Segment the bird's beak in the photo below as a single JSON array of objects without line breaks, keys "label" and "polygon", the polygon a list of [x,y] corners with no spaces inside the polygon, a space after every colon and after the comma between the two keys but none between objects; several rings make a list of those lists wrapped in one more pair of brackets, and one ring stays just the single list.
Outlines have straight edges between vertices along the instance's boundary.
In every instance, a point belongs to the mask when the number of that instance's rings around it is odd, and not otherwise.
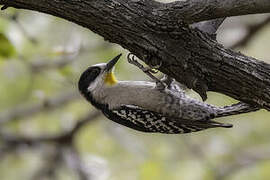
[{"label": "bird's beak", "polygon": [[120,54],[118,55],[114,58],[108,62],[105,68],[105,71],[109,72],[111,69],[112,71],[112,69],[117,62],[121,56],[123,54]]}]

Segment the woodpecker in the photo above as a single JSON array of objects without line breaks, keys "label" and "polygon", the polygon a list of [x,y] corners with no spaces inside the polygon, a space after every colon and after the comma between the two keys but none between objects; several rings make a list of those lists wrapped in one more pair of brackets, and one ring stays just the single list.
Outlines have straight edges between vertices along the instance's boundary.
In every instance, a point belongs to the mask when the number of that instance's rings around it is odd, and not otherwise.
[{"label": "woodpecker", "polygon": [[173,80],[169,80],[165,88],[160,88],[160,83],[164,84],[165,80],[158,83],[147,81],[118,81],[113,72],[114,66],[122,55],[120,54],[107,63],[101,63],[88,67],[82,74],[79,80],[78,85],[79,90],[83,97],[95,107],[103,112],[103,113],[108,119],[125,126],[143,132],[174,134],[178,134],[189,133],[217,127],[228,128],[232,127],[232,124],[222,123],[214,121],[211,119],[237,114],[250,112],[258,110],[258,108],[244,103],[239,103],[223,107],[217,107],[192,98],[185,94],[184,90],[179,87]]}]

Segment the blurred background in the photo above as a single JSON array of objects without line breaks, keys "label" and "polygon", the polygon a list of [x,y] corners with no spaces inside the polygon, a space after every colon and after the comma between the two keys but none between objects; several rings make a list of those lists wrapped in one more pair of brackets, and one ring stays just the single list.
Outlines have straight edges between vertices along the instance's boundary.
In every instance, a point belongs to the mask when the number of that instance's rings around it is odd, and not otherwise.
[{"label": "blurred background", "polygon": [[[147,80],[146,76],[135,67],[127,63],[126,58],[127,51],[123,49],[118,45],[105,42],[103,38],[77,25],[62,19],[39,13],[10,8],[0,13],[0,180],[7,180],[80,180],[181,180],[211,180],[270,179],[270,114],[264,110],[244,115],[222,118],[218,121],[233,123],[235,128],[227,129],[218,128],[185,135],[175,135],[147,134],[135,131],[119,125],[107,119],[97,111],[78,94],[77,83],[81,73],[89,66],[98,63],[105,62],[120,53],[124,53],[116,68],[116,74],[120,80]],[[225,46],[270,63],[270,14],[227,18],[218,32],[218,41]],[[223,95],[208,91],[208,103],[222,106],[231,104],[237,101]],[[198,95],[189,89],[187,93],[196,98],[200,99]]]}]

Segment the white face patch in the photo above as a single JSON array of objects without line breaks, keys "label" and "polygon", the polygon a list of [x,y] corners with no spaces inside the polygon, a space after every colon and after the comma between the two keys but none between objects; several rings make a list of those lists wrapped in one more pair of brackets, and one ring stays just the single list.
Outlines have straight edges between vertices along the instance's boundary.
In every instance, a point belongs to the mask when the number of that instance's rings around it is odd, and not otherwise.
[{"label": "white face patch", "polygon": [[106,66],[106,63],[100,63],[92,66],[93,67],[99,67],[101,68],[101,72],[96,78],[94,81],[90,83],[87,89],[90,93],[91,92],[97,88],[102,86],[104,79],[102,76],[105,74],[103,72]]},{"label": "white face patch", "polygon": [[100,78],[99,80],[97,76],[97,79],[88,86],[87,90],[90,92],[91,92],[98,87],[98,86],[100,82]]}]

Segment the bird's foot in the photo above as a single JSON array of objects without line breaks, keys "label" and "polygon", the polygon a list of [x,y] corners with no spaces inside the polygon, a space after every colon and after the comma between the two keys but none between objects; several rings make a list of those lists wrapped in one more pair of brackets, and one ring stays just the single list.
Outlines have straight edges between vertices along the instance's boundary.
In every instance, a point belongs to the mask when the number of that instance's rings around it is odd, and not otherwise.
[{"label": "bird's foot", "polygon": [[140,69],[146,74],[153,80],[157,83],[156,84],[157,89],[162,90],[163,90],[167,87],[166,83],[165,83],[153,75],[154,74],[158,73],[157,67],[158,69],[161,65],[162,64],[152,67],[145,67],[136,60],[135,55],[134,55],[131,53],[129,53],[127,57],[127,59],[129,63],[134,65],[138,67]]}]

